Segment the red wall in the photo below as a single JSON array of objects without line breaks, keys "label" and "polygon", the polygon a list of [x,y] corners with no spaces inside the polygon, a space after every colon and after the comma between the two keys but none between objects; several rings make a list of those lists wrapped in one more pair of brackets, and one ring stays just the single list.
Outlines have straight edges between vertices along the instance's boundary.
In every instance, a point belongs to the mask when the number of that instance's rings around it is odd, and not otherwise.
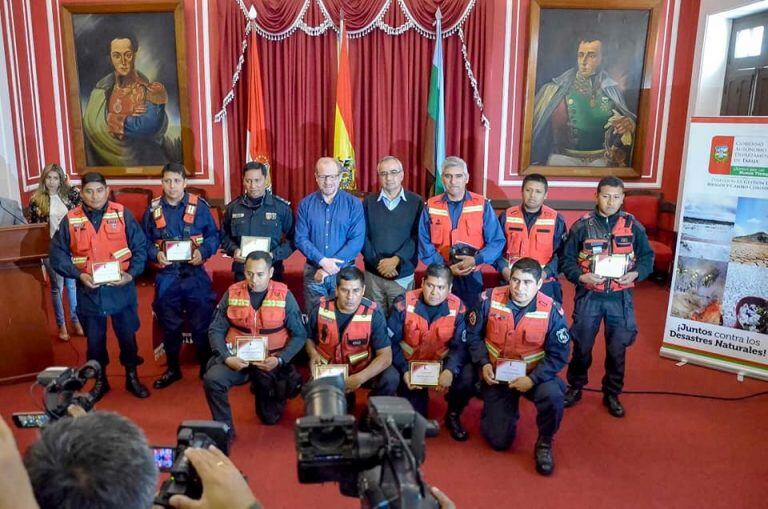
[{"label": "red wall", "polygon": [[[0,26],[5,47],[17,160],[22,193],[27,194],[38,184],[41,166],[48,162],[59,161],[70,171],[74,166],[64,78],[59,10],[62,0],[7,0],[0,3]],[[497,2],[499,15],[492,20],[493,41],[486,56],[486,71],[478,79],[491,128],[487,135],[486,163],[483,168],[471,168],[472,177],[485,183],[487,197],[494,199],[517,198],[519,194],[519,151],[526,68],[529,1],[485,0]],[[699,6],[699,0],[664,0],[652,80],[652,99],[647,164],[642,178],[628,181],[630,187],[662,190],[666,200],[674,202],[677,194],[683,141],[688,120],[687,109]],[[224,139],[221,125],[213,122],[218,94],[216,2],[207,0],[184,0],[187,61],[191,124],[194,141],[195,174],[190,185],[205,187],[210,198],[224,198]],[[548,197],[557,200],[592,201],[595,181],[555,178]],[[119,179],[114,186],[142,184],[157,188],[157,179],[141,182]]]}]

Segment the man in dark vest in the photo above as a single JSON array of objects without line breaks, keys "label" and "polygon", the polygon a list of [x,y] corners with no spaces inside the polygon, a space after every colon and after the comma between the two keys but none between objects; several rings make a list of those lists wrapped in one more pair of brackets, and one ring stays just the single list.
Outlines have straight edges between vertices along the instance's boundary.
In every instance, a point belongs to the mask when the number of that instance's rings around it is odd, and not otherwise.
[{"label": "man in dark vest", "polygon": [[362,253],[366,269],[365,274],[366,297],[375,302],[380,306],[384,315],[388,316],[394,299],[414,287],[414,271],[418,263],[418,225],[423,205],[421,197],[402,188],[404,170],[401,162],[393,156],[386,156],[379,162],[377,170],[381,186],[380,194],[368,194],[363,203],[363,207],[366,221],[366,236]]},{"label": "man in dark vest", "polygon": [[600,325],[604,320],[606,349],[605,374],[602,381],[603,403],[613,417],[623,418],[626,410],[618,399],[623,387],[626,349],[636,341],[637,329],[631,289],[636,281],[642,281],[652,273],[654,255],[644,228],[632,215],[621,210],[624,197],[624,182],[620,179],[612,176],[601,179],[597,186],[595,210],[589,212],[573,225],[564,247],[561,268],[567,279],[576,285],[575,304],[571,332],[574,342],[573,355],[567,371],[568,387],[565,398],[565,407],[574,406],[582,397],[582,389],[588,382],[588,371],[592,361],[592,350]]}]

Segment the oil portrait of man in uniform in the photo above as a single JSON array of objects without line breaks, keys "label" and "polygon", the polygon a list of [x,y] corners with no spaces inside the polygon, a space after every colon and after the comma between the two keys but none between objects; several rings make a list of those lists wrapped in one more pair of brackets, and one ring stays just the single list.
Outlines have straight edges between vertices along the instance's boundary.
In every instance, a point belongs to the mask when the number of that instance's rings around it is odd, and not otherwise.
[{"label": "oil portrait of man in uniform", "polygon": [[74,130],[76,165],[79,172],[97,169],[108,176],[158,174],[161,167],[170,161],[187,165],[191,160],[191,140],[186,139],[189,128],[183,48],[183,27],[180,23],[180,4],[164,12],[125,12],[130,5],[115,5],[110,12],[88,12],[87,5],[64,6],[62,19],[65,30],[65,64],[69,80],[70,113]]},{"label": "oil portrait of man in uniform", "polygon": [[568,8],[544,8],[548,0],[532,1],[531,47],[535,46],[529,57],[528,93],[524,124],[523,169],[534,167],[546,174],[588,174],[590,168],[632,168],[638,132],[639,114],[651,22],[652,10]]}]

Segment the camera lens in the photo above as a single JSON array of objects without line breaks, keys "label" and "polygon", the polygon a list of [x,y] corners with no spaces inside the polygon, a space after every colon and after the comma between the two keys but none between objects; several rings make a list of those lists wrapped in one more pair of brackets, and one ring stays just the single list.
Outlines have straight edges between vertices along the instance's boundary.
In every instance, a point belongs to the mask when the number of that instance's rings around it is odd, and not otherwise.
[{"label": "camera lens", "polygon": [[318,417],[322,418],[346,415],[346,400],[344,390],[344,381],[341,375],[330,377],[326,377],[315,380],[304,389],[303,394],[305,405],[305,415]]}]

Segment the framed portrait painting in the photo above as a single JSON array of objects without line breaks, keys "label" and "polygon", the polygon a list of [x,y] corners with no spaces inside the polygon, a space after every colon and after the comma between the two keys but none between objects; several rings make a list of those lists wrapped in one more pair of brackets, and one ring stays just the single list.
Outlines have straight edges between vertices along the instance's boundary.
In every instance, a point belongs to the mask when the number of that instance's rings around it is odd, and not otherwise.
[{"label": "framed portrait painting", "polygon": [[80,175],[95,170],[109,176],[142,176],[159,175],[163,165],[170,162],[183,163],[189,172],[193,171],[192,142],[189,120],[182,1],[160,1],[84,3],[70,2],[62,3],[61,12],[65,65],[68,89],[68,104],[73,134],[76,169]]},{"label": "framed portrait painting", "polygon": [[642,175],[642,156],[654,53],[659,23],[661,0],[531,0],[530,30],[521,160],[521,174],[538,173],[555,176],[577,176],[589,177],[611,175],[633,177]]}]

